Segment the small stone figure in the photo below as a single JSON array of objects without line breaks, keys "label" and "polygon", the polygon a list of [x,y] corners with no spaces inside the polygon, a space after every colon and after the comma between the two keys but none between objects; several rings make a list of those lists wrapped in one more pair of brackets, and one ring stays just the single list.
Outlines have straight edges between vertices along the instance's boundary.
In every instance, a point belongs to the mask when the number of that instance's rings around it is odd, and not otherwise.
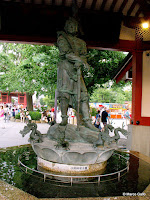
[{"label": "small stone figure", "polygon": [[[98,141],[95,143],[96,145],[100,143],[98,142],[102,143],[100,142],[105,141],[103,142],[109,145],[113,142],[117,143],[120,138],[119,132],[120,132],[125,136],[127,136],[128,133],[127,130],[124,129],[119,127],[118,128],[114,128],[112,125],[108,124],[104,127],[104,131],[103,132],[99,134]],[[114,131],[114,136],[110,137],[109,132],[110,130],[111,132]]]},{"label": "small stone figure", "polygon": [[69,142],[65,140],[65,134],[67,126],[63,127],[63,126],[58,125],[59,133],[60,133],[58,137],[57,138],[57,144],[55,146],[56,148],[60,148],[60,147],[65,149],[68,150],[69,148]]},{"label": "small stone figure", "polygon": [[30,135],[29,141],[33,141],[37,143],[39,143],[43,142],[42,137],[42,133],[41,135],[40,131],[37,130],[37,124],[33,123],[28,123],[27,126],[25,126],[23,130],[19,132],[21,133],[23,137],[32,130],[31,134]]},{"label": "small stone figure", "polygon": [[102,146],[104,146],[104,140],[102,138],[102,132],[100,132],[98,136],[98,140],[97,141],[93,143],[93,147]]},{"label": "small stone figure", "polygon": [[111,132],[115,129],[114,128],[112,125],[108,124],[104,127],[104,131],[102,133],[102,141],[103,139],[104,143],[111,144],[114,140],[113,141],[112,137],[110,137],[109,132],[110,130]]},{"label": "small stone figure", "polygon": [[[82,76],[80,72],[82,66],[83,67],[88,68],[89,66],[86,59],[87,53],[86,43],[82,40],[80,39],[76,36],[78,31],[78,22],[73,18],[69,18],[69,20],[67,20],[64,28],[66,32],[62,31],[58,32],[58,36],[57,45],[59,49],[60,53],[60,61],[58,64],[57,88],[57,97],[60,102],[62,117],[62,121],[60,125],[65,126],[67,125],[68,121],[67,111],[69,106],[73,107],[76,111],[78,110],[82,117],[85,126],[92,130],[97,131],[99,130],[95,128],[91,121],[89,111],[89,99],[86,87]],[[78,108],[79,106],[80,104],[80,108]]]}]

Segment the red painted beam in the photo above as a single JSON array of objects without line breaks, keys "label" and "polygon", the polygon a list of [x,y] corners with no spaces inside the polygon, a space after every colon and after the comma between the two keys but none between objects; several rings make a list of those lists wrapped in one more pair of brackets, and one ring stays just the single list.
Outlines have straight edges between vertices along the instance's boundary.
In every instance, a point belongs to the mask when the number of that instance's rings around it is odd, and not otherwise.
[{"label": "red painted beam", "polygon": [[[137,50],[136,44],[136,42],[135,41],[123,40],[119,40],[117,44],[113,44],[100,41],[86,41],[87,45],[88,48],[92,48],[106,50],[124,51],[129,52],[133,52]],[[51,37],[30,36],[13,35],[1,34],[0,34],[0,41],[3,42],[11,42],[22,43],[39,44],[48,45],[52,45],[55,43],[56,43],[57,38]],[[150,41],[147,42],[142,42],[142,45],[140,49],[138,49],[138,51],[150,50]]]},{"label": "red painted beam", "polygon": [[135,41],[123,40],[119,40],[117,44],[104,43],[100,41],[86,41],[87,45],[88,48],[92,48],[105,50],[109,50],[122,51],[131,52],[136,50],[136,45]]},{"label": "red painted beam", "polygon": [[25,43],[38,44],[53,45],[55,43],[57,39],[52,37],[48,37],[32,36],[28,36],[16,35],[0,34],[0,41],[3,42],[8,42]]}]

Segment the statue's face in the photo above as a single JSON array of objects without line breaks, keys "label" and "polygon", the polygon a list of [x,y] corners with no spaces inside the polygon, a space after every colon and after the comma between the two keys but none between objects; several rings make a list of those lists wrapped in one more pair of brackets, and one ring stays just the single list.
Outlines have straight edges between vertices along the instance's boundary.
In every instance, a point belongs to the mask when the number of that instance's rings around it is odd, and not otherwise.
[{"label": "statue's face", "polygon": [[67,25],[66,29],[68,33],[73,34],[73,35],[77,33],[78,31],[78,27],[77,23],[73,22],[69,22]]}]

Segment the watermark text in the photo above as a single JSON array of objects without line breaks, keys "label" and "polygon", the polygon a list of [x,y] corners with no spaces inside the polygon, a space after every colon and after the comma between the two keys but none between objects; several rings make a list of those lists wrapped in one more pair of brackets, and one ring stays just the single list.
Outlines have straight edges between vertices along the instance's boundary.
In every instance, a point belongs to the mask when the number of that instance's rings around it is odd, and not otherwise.
[{"label": "watermark text", "polygon": [[141,192],[136,193],[124,192],[121,194],[124,196],[145,196],[147,194],[143,193],[139,193]]}]

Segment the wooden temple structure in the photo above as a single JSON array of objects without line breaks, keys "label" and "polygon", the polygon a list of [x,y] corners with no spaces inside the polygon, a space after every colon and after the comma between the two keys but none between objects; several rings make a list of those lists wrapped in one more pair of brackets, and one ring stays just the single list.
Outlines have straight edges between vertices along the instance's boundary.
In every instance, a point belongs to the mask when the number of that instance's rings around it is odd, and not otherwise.
[{"label": "wooden temple structure", "polygon": [[148,25],[143,28],[141,23],[146,23],[150,25],[150,0],[72,0],[0,0],[0,42],[14,42],[40,44],[53,45],[56,41],[56,33],[64,27],[65,20],[74,13],[78,17],[80,24],[80,36],[86,41],[88,48],[95,48],[101,50],[113,50],[130,52],[130,58],[127,62],[122,70],[118,71],[116,78],[119,81],[124,74],[132,68],[132,84],[133,88],[132,95],[132,112],[131,137],[131,150],[138,151],[150,157],[150,88],[150,28]]},{"label": "wooden temple structure", "polygon": [[14,92],[9,93],[7,92],[1,92],[0,90],[0,104],[11,104],[12,102],[12,97],[17,97],[18,101],[17,103],[18,105],[22,105],[23,108],[26,108],[27,106],[27,104],[26,93]]}]

